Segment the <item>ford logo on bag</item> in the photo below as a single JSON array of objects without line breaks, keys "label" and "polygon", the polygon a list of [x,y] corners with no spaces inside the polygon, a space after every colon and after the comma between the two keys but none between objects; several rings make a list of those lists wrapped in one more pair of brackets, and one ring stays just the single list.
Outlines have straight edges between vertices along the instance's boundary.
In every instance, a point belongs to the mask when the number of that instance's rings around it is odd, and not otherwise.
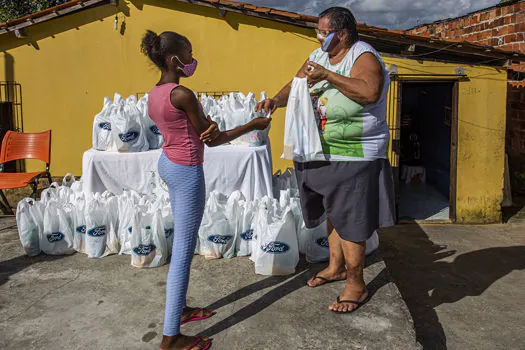
[{"label": "ford logo on bag", "polygon": [[272,254],[281,254],[287,252],[290,248],[287,244],[280,242],[274,241],[276,242],[270,242],[262,246],[261,247],[262,250],[267,253]]},{"label": "ford logo on bag", "polygon": [[328,239],[328,237],[323,237],[316,240],[317,245],[318,245],[324,248],[329,248]]},{"label": "ford logo on bag", "polygon": [[136,254],[142,256],[147,256],[156,250],[156,246],[154,244],[146,245],[140,244],[140,245],[134,248],[133,251]]},{"label": "ford logo on bag", "polygon": [[80,226],[79,225],[76,229],[76,232],[81,234],[85,234],[86,232],[86,226],[84,225]]},{"label": "ford logo on bag", "polygon": [[230,235],[216,235],[212,236],[209,236],[207,240],[215,244],[219,244],[224,245],[228,243],[228,242],[234,237]]},{"label": "ford logo on bag", "polygon": [[251,229],[247,231],[246,232],[241,234],[241,237],[243,240],[250,241],[253,239],[253,230]]},{"label": "ford logo on bag", "polygon": [[132,227],[129,227],[128,230],[129,233],[131,234],[133,230]]},{"label": "ford logo on bag", "polygon": [[150,127],[150,130],[156,135],[161,135],[161,133],[156,125],[154,125]]},{"label": "ford logo on bag", "polygon": [[92,237],[101,237],[105,235],[106,233],[106,227],[104,226],[98,226],[100,227],[96,227],[88,231],[87,234]]},{"label": "ford logo on bag", "polygon": [[166,238],[168,238],[173,235],[174,231],[174,229],[172,228],[170,229],[165,229],[165,234]]},{"label": "ford logo on bag", "polygon": [[54,232],[56,233],[47,234],[47,239],[49,243],[53,243],[58,242],[64,239],[64,234],[59,232]]},{"label": "ford logo on bag", "polygon": [[111,131],[112,129],[111,123],[107,122],[101,122],[103,123],[99,123],[99,128],[103,129],[104,130]]},{"label": "ford logo on bag", "polygon": [[130,131],[130,132],[119,134],[119,138],[120,138],[122,142],[129,142],[133,141],[139,137],[140,133],[135,131]]}]

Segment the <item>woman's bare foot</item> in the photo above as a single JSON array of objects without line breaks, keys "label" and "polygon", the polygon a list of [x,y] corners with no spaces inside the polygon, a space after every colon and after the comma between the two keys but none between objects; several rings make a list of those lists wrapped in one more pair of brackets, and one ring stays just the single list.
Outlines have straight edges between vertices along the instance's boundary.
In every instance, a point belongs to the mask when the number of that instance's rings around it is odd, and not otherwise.
[{"label": "woman's bare foot", "polygon": [[366,302],[368,297],[368,292],[365,285],[361,285],[349,284],[348,281],[345,288],[339,297],[329,306],[329,310],[336,312],[345,313],[349,313],[354,311]]},{"label": "woman's bare foot", "polygon": [[180,334],[176,336],[164,336],[159,350],[200,350],[209,349],[211,346],[211,341],[207,338],[194,337],[186,336]]},{"label": "woman's bare foot", "polygon": [[329,267],[318,273],[313,275],[307,282],[308,286],[313,287],[317,287],[327,283],[345,280],[347,277],[347,273],[345,268],[336,269]]},{"label": "woman's bare foot", "polygon": [[215,311],[211,311],[203,308],[199,308],[185,307],[181,318],[181,324],[184,324],[192,321],[197,321],[206,319],[211,317],[217,313]]}]

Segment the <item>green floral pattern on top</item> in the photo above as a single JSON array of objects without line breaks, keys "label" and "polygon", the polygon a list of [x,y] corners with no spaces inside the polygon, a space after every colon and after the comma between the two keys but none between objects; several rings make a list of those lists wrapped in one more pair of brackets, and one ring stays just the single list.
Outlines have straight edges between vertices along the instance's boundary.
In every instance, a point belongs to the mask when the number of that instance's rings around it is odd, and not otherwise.
[{"label": "green floral pattern on top", "polygon": [[352,68],[356,60],[363,54],[369,52],[376,56],[383,68],[384,84],[380,99],[377,103],[364,106],[347,97],[334,86],[326,81],[319,82],[310,89],[315,114],[318,123],[323,150],[328,159],[335,161],[349,161],[372,160],[386,157],[389,140],[389,132],[386,120],[386,99],[389,83],[389,75],[383,61],[377,52],[369,45],[360,41],[352,46],[348,53],[338,64],[332,65],[328,54],[319,49],[315,50],[310,56],[310,60],[342,76],[350,77]]},{"label": "green floral pattern on top", "polygon": [[364,157],[363,147],[361,141],[363,134],[363,119],[361,113],[364,108],[344,95],[331,84],[328,84],[323,88],[311,91],[313,98],[313,103],[319,119],[319,123],[323,152],[328,155],[335,155],[355,157],[360,158]]}]

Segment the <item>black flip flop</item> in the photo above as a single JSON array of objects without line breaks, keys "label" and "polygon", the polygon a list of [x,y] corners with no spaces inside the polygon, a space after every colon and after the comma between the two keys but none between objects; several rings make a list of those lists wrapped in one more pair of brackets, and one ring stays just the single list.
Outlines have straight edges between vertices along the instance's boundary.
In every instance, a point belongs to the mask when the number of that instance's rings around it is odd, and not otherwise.
[{"label": "black flip flop", "polygon": [[320,285],[315,286],[313,287],[308,285],[309,287],[314,288],[319,287],[326,284],[343,281],[347,279],[345,279],[331,280],[317,275],[317,273],[312,276],[313,278],[313,280],[318,279],[319,279],[325,282],[324,283]]},{"label": "black flip flop", "polygon": [[352,313],[356,311],[362,306],[368,302],[370,298],[370,294],[368,294],[366,298],[362,301],[361,302],[353,300],[341,300],[339,295],[336,300],[338,304],[348,303],[356,305],[356,307],[350,311],[343,312],[332,310],[331,311],[335,313],[342,314],[348,314]]}]

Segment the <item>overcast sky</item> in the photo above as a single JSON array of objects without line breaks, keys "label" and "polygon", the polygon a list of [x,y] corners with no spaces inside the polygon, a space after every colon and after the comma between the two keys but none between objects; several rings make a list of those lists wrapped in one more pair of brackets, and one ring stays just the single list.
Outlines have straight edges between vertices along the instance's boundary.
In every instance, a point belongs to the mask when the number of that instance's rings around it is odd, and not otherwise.
[{"label": "overcast sky", "polygon": [[295,12],[313,15],[317,15],[326,8],[333,6],[341,6],[350,8],[359,22],[364,22],[370,25],[385,27],[391,29],[406,29],[417,25],[431,22],[442,19],[460,16],[470,12],[479,10],[497,4],[499,0],[377,0],[246,0],[246,2],[261,6],[272,7]]}]

